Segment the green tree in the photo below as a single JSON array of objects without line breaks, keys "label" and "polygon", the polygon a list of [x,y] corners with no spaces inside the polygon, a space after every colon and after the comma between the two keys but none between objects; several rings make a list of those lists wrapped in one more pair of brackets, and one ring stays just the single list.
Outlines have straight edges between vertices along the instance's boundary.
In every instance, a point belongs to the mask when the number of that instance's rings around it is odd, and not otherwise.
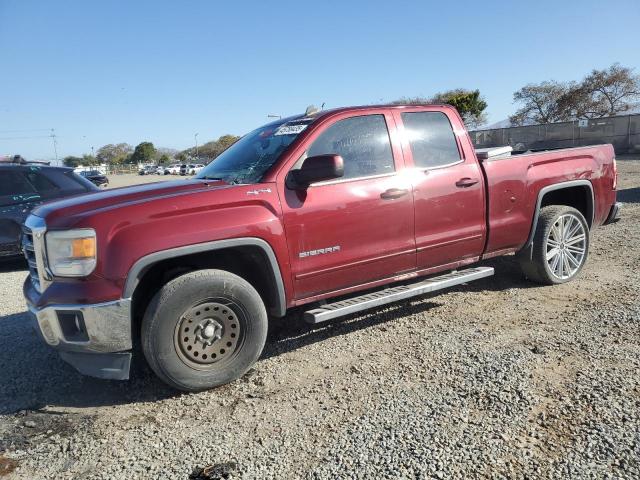
[{"label": "green tree", "polygon": [[171,160],[171,158],[166,154],[162,154],[159,159],[159,163],[165,165],[163,164],[168,164]]},{"label": "green tree", "polygon": [[116,164],[120,164],[125,163],[133,151],[133,147],[126,143],[120,143],[118,144],[109,144],[105,145],[99,149],[96,154],[96,157],[99,163]]},{"label": "green tree", "polygon": [[430,98],[418,96],[416,97],[403,97],[391,103],[408,105],[417,104],[446,104],[455,107],[459,113],[467,127],[474,128],[486,123],[486,113],[487,103],[481,95],[479,90],[454,89],[447,91],[438,93]]},{"label": "green tree", "polygon": [[82,158],[82,164],[85,165],[97,165],[100,163],[96,157],[92,155],[86,154],[84,154]]},{"label": "green tree", "polygon": [[461,89],[454,89],[442,93],[438,93],[431,99],[431,103],[437,103],[450,105],[456,108],[467,127],[475,128],[486,123],[486,115],[485,111],[488,105],[477,89],[472,91]]},{"label": "green tree", "polygon": [[[213,141],[208,142],[198,147],[198,157],[203,157],[212,160],[237,141],[240,137],[234,135],[226,134]],[[188,157],[194,157],[196,153],[195,147],[185,150],[176,156],[180,161],[181,158],[185,159]]]},{"label": "green tree", "polygon": [[142,142],[136,146],[134,151],[130,159],[130,163],[136,164],[149,162],[153,160],[156,154],[156,150],[152,142]]},{"label": "green tree", "polygon": [[68,167],[75,168],[83,164],[83,159],[82,157],[72,156],[68,156],[63,159],[63,161],[64,165]]}]

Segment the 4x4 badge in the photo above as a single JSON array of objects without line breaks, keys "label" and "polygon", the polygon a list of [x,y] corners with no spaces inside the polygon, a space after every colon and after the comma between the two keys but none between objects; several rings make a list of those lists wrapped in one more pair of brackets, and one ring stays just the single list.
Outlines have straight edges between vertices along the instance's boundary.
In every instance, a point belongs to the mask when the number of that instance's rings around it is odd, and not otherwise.
[{"label": "4x4 badge", "polygon": [[245,193],[248,195],[258,195],[261,193],[271,193],[271,189],[269,188],[264,188],[262,189],[250,190]]}]

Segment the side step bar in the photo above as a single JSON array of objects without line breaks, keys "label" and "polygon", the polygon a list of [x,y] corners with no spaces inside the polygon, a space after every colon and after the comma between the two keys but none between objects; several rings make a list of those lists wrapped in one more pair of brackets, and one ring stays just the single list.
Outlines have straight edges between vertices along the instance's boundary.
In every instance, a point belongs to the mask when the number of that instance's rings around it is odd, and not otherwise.
[{"label": "side step bar", "polygon": [[364,310],[447,288],[494,275],[494,267],[475,267],[461,271],[457,271],[423,280],[417,283],[397,286],[324,305],[320,307],[304,312],[304,319],[307,323],[316,324]]}]

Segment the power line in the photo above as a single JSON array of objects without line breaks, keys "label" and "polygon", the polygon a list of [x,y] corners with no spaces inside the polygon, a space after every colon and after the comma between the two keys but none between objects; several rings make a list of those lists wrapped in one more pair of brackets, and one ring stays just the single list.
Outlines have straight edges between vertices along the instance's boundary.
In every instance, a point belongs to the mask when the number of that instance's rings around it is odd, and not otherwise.
[{"label": "power line", "polygon": [[26,136],[6,137],[0,137],[0,140],[8,140],[27,139],[47,138],[52,138],[52,135],[44,135],[40,136]]},{"label": "power line", "polygon": [[21,130],[0,130],[0,133],[18,133],[31,132],[50,131],[50,129],[23,129]]}]

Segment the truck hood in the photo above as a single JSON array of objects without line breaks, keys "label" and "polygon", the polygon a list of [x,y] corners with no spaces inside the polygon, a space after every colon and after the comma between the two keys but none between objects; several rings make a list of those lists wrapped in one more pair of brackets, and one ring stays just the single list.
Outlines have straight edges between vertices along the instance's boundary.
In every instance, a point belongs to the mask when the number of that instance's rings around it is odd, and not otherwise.
[{"label": "truck hood", "polygon": [[151,183],[111,189],[101,191],[48,202],[35,209],[32,213],[46,219],[48,226],[63,218],[67,221],[90,212],[121,207],[127,205],[136,204],[174,196],[189,195],[197,192],[234,187],[221,181],[214,181],[193,179]]}]

